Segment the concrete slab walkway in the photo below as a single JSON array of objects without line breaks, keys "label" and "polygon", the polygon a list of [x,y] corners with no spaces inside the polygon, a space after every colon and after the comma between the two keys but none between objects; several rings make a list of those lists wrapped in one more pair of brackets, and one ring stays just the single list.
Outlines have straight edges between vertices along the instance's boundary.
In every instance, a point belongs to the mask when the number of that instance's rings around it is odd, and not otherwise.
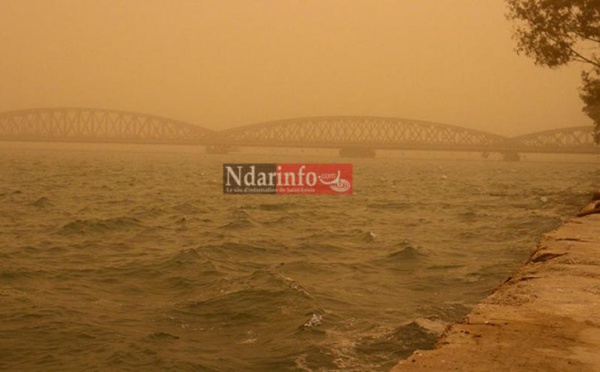
[{"label": "concrete slab walkway", "polygon": [[600,214],[594,214],[570,220],[556,230],[544,235],[530,260],[491,295],[473,309],[463,322],[449,327],[438,342],[436,349],[428,351],[418,351],[394,367],[394,371],[600,371]]}]

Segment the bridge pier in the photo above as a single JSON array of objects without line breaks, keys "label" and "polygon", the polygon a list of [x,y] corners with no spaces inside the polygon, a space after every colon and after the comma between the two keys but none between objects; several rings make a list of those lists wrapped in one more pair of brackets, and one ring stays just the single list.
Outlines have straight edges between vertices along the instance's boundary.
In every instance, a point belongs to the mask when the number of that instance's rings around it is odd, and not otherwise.
[{"label": "bridge pier", "polygon": [[501,155],[503,156],[503,160],[506,161],[515,162],[520,160],[521,158],[520,154],[516,152],[502,152]]},{"label": "bridge pier", "polygon": [[235,148],[231,146],[221,145],[207,145],[205,148],[205,152],[208,154],[227,154],[233,151],[235,151]]},{"label": "bridge pier", "polygon": [[376,150],[371,148],[363,147],[346,147],[340,149],[339,153],[341,157],[367,158],[372,158],[376,157]]}]

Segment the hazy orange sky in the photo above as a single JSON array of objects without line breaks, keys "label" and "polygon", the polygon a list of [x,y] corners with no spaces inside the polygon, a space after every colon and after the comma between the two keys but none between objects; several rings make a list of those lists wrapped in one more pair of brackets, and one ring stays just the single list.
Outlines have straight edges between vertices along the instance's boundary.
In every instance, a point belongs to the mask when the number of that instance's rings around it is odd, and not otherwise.
[{"label": "hazy orange sky", "polygon": [[592,124],[582,113],[578,93],[580,65],[554,71],[536,66],[526,57],[516,55],[503,0],[360,0],[23,0],[0,0],[0,79],[0,111],[44,107],[92,107],[151,113],[217,129],[277,119],[326,115],[372,115],[409,118],[459,125],[506,135],[516,135],[545,129]]}]

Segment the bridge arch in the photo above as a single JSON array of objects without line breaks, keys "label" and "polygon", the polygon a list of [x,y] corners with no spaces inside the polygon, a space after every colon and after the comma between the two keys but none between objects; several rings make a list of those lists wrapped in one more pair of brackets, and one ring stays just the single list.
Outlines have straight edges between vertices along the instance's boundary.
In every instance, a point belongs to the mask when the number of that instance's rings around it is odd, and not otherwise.
[{"label": "bridge arch", "polygon": [[218,132],[219,141],[232,145],[242,146],[246,144],[256,146],[275,147],[327,147],[331,148],[356,147],[367,147],[375,149],[408,149],[470,151],[479,151],[483,148],[501,148],[508,139],[502,136],[481,131],[445,124],[398,118],[368,116],[324,116],[322,117],[310,117],[282,120],[253,124]]},{"label": "bridge arch", "polygon": [[64,108],[44,108],[12,111],[0,113],[0,139],[87,142],[164,143],[200,144],[206,141],[214,132],[210,130],[188,123],[153,115],[124,111],[90,108],[66,107]]},{"label": "bridge arch", "polygon": [[592,125],[586,126],[568,127],[537,132],[511,138],[516,146],[522,148],[522,151],[535,152],[564,152],[573,149],[573,152],[590,153],[600,153],[600,148],[596,144],[594,140],[594,129]]}]

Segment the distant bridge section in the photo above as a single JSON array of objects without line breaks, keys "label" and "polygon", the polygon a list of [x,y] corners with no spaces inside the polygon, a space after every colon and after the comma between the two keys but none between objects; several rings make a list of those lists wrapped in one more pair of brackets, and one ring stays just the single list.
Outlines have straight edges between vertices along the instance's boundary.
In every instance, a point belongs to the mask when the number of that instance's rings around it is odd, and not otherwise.
[{"label": "distant bridge section", "polygon": [[89,142],[151,143],[162,144],[203,144],[212,135],[213,131],[194,125],[183,122],[152,115],[121,111],[86,108],[45,108],[6,112],[0,114],[0,139],[34,141]]},{"label": "distant bridge section", "polygon": [[218,133],[217,139],[224,144],[236,146],[299,147],[332,148],[359,147],[378,149],[430,150],[469,151],[481,151],[485,148],[489,151],[500,151],[509,146],[506,137],[475,130],[448,125],[414,120],[380,117],[337,116],[333,117],[311,117],[262,123],[235,128]]},{"label": "distant bridge section", "polygon": [[600,148],[594,141],[593,130],[593,126],[581,126],[579,127],[573,127],[563,128],[538,132],[512,138],[516,150],[520,152],[539,153],[587,153],[596,154],[600,153]]}]

